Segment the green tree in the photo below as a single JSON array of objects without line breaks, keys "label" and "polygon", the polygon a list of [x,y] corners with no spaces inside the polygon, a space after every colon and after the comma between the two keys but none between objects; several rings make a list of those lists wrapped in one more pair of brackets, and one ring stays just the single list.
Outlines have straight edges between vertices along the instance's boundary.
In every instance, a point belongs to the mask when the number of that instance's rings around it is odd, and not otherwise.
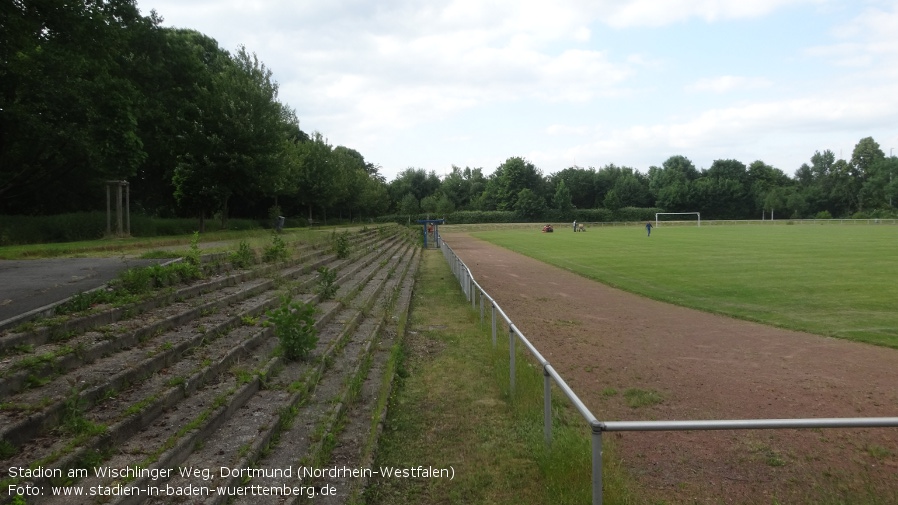
[{"label": "green tree", "polygon": [[766,211],[764,203],[767,195],[773,188],[790,186],[794,183],[784,172],[765,163],[762,161],[758,160],[749,165],[747,170],[750,195],[752,206],[750,216],[755,216]]},{"label": "green tree", "polygon": [[764,210],[770,212],[771,219],[775,219],[775,212],[778,210],[784,210],[786,207],[787,194],[785,189],[780,187],[774,187],[767,192],[764,201]]},{"label": "green tree", "polygon": [[[652,200],[648,185],[648,179],[644,175],[627,168],[625,168],[621,176],[617,178],[612,188],[608,193],[615,192],[615,197],[619,200],[618,207],[647,207],[652,206]],[[606,203],[605,207],[610,209]]]},{"label": "green tree", "polygon": [[546,210],[546,204],[544,199],[528,188],[524,188],[519,192],[515,201],[514,211],[517,216],[525,220],[534,220],[542,217]]},{"label": "green tree", "polygon": [[598,198],[596,187],[596,171],[591,168],[587,169],[575,166],[567,168],[555,174],[551,178],[551,183],[556,187],[562,180],[570,192],[572,205],[579,209],[587,209],[594,208],[601,202]]},{"label": "green tree", "polygon": [[865,137],[856,144],[852,152],[852,156],[850,162],[855,171],[855,176],[863,181],[873,175],[873,168],[885,158],[885,154],[878,143],[871,137]]},{"label": "green tree", "polygon": [[605,193],[605,197],[603,203],[604,208],[615,211],[623,207],[622,201],[616,190],[612,188],[612,189]]},{"label": "green tree", "polygon": [[389,183],[388,190],[393,202],[400,203],[406,194],[412,193],[416,200],[420,202],[426,197],[435,193],[440,187],[440,180],[434,171],[427,172],[425,169],[408,168],[398,174],[396,178]]},{"label": "green tree", "polygon": [[0,32],[0,213],[50,213],[104,207],[104,181],[110,179],[126,179],[133,175],[145,156],[137,130],[137,107],[141,102],[140,93],[128,77],[130,61],[128,55],[134,54],[132,34],[152,28],[153,20],[140,16],[135,2],[127,0],[88,1],[58,0],[53,2],[20,1],[8,2],[2,8]]},{"label": "green tree", "polygon": [[544,200],[544,181],[540,172],[533,164],[520,157],[513,157],[507,159],[503,164],[499,166],[494,174],[496,198],[498,210],[516,210],[516,203],[521,190],[528,189],[535,195]]},{"label": "green tree", "polygon": [[898,173],[898,158],[894,157],[877,159],[867,170],[869,176],[862,184],[859,196],[863,208],[869,210],[880,208],[885,209],[891,208],[896,200],[896,187],[898,183],[895,178]]},{"label": "green tree", "polygon": [[571,200],[571,193],[562,178],[557,184],[553,200],[554,208],[562,211],[563,212],[569,212],[573,207]]},{"label": "green tree", "polygon": [[694,204],[690,199],[690,189],[693,182],[699,178],[700,174],[689,159],[680,155],[669,157],[660,167],[650,167],[648,176],[649,180],[649,188],[656,201],[656,205],[670,212],[687,211],[694,210]]},{"label": "green tree", "polygon": [[364,192],[369,181],[368,167],[363,157],[358,151],[342,146],[337,146],[333,151],[334,164],[338,175],[335,184],[335,202],[341,217],[346,213],[350,219],[361,209],[364,202],[360,197]]},{"label": "green tree", "polygon": [[412,215],[417,214],[420,210],[420,206],[418,201],[415,197],[413,193],[409,192],[401,199],[399,207],[399,213],[405,215]]},{"label": "green tree", "polygon": [[452,170],[441,182],[440,189],[452,202],[455,207],[460,210],[470,210],[479,197],[485,189],[486,181],[482,173],[482,169],[478,168],[473,169],[466,167],[463,169],[453,165]]},{"label": "green tree", "polygon": [[200,121],[195,122],[190,137],[190,151],[181,156],[175,171],[176,196],[180,203],[196,198],[205,199],[192,204],[200,207],[200,212],[216,211],[220,212],[224,229],[229,213],[229,203],[232,196],[274,196],[281,182],[290,115],[289,110],[277,101],[277,84],[273,81],[271,71],[242,47],[231,60],[215,60],[218,72],[214,74],[210,89],[204,90],[200,103]]},{"label": "green tree", "polygon": [[326,209],[334,202],[336,195],[337,172],[333,167],[332,148],[319,132],[315,132],[309,141],[296,143],[294,154],[297,160],[297,170],[295,174],[295,196],[308,213],[308,219],[313,220],[313,208]]},{"label": "green tree", "polygon": [[834,153],[828,149],[822,152],[816,151],[810,160],[811,164],[803,164],[796,172],[796,180],[808,211],[814,213],[824,210],[835,216],[851,214],[858,207],[861,181],[855,174],[856,169],[844,160],[836,158]]}]

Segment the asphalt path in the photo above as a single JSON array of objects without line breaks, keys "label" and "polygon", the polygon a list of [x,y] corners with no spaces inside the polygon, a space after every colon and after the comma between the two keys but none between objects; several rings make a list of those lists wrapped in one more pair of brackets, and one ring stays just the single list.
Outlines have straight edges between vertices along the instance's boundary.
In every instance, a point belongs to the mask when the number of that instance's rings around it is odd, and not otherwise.
[{"label": "asphalt path", "polygon": [[0,260],[0,327],[4,321],[63,300],[74,295],[103,285],[117,276],[119,272],[134,267],[145,266],[167,260],[154,260],[126,258],[57,258],[53,259],[21,260]]}]

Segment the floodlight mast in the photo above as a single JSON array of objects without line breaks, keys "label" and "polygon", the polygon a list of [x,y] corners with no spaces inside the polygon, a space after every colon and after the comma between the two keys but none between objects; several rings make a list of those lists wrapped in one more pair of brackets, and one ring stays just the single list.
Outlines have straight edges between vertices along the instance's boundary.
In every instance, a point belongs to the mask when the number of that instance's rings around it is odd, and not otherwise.
[{"label": "floodlight mast", "polygon": [[697,224],[699,228],[701,225],[701,221],[700,212],[661,212],[655,214],[655,227],[658,227],[659,223],[659,215],[697,215]]}]

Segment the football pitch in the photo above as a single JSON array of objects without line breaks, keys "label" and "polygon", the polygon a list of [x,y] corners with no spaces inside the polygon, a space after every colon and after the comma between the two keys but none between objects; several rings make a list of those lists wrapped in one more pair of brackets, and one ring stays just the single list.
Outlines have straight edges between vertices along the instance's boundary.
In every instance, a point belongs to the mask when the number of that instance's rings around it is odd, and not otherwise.
[{"label": "football pitch", "polygon": [[533,229],[473,232],[473,236],[612,286],[657,300],[791,329],[898,348],[898,227],[886,225],[796,225],[667,226],[661,225],[647,238],[645,228],[637,226],[589,228],[585,233],[575,233],[568,227],[557,227],[555,233],[541,233],[537,224]]}]

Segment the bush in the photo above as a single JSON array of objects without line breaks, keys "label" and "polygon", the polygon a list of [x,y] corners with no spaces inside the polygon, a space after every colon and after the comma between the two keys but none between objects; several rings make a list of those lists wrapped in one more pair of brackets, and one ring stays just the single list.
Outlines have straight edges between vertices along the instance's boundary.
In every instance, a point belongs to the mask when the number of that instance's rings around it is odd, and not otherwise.
[{"label": "bush", "polygon": [[275,333],[280,342],[285,359],[293,361],[305,358],[318,342],[317,329],[314,325],[314,315],[316,311],[315,307],[309,303],[292,302],[289,295],[284,295],[281,299],[281,304],[278,308],[267,311],[268,320],[275,325]]},{"label": "bush", "polygon": [[655,214],[659,212],[664,212],[663,209],[650,207],[646,208],[634,207],[625,207],[613,212],[613,221],[624,221],[628,222],[635,221],[653,221],[655,218]]},{"label": "bush", "polygon": [[185,261],[190,264],[195,266],[199,266],[201,262],[201,255],[200,250],[198,245],[199,241],[199,232],[194,230],[189,249],[187,253],[184,257]]},{"label": "bush", "polygon": [[165,265],[153,265],[146,267],[131,268],[121,272],[117,278],[110,283],[114,290],[118,293],[139,295],[147,292],[155,288],[168,286],[180,283],[184,283],[204,277],[202,271],[197,265],[186,262],[178,262]]},{"label": "bush", "polygon": [[349,257],[350,253],[350,247],[349,236],[347,232],[346,232],[337,235],[335,231],[332,235],[332,241],[333,249],[338,259],[343,259]]},{"label": "bush", "polygon": [[[68,242],[100,239],[105,235],[107,220],[106,213],[101,211],[62,214],[50,216],[0,216],[0,245],[22,245],[27,244]],[[198,222],[196,218],[160,218],[132,213],[130,217],[131,235],[135,237],[166,236],[188,234],[196,230]],[[245,230],[261,228],[260,224],[254,220],[233,218],[228,220],[229,229]]]},{"label": "bush", "polygon": [[286,244],[279,234],[273,232],[271,244],[264,249],[262,258],[264,262],[269,263],[280,261],[284,261],[289,259],[289,253],[287,249]]},{"label": "bush", "polygon": [[249,246],[245,240],[241,240],[237,251],[233,252],[229,255],[229,262],[236,268],[246,268],[255,264],[257,259],[255,252]]},{"label": "bush", "polygon": [[610,210],[602,208],[603,209],[578,209],[573,211],[573,215],[576,220],[583,223],[596,222],[608,222],[612,221],[612,213]]},{"label": "bush", "polygon": [[317,292],[321,296],[322,300],[328,300],[334,297],[338,288],[339,287],[335,284],[337,273],[336,269],[330,269],[327,267],[321,267],[317,270],[319,275]]},{"label": "bush", "polygon": [[[578,221],[579,222],[647,221],[654,220],[655,212],[663,212],[663,209],[651,207],[646,208],[632,207],[626,207],[613,211],[604,208],[590,209],[574,209],[566,211],[555,209],[547,209],[541,216],[530,219],[534,222],[549,222],[553,223]],[[455,211],[439,218],[445,218],[447,224],[509,223],[521,222],[521,218],[511,211]],[[401,225],[417,224],[417,220],[428,218],[428,214],[408,215],[395,215],[380,216],[375,220],[382,223],[395,222]]]}]

